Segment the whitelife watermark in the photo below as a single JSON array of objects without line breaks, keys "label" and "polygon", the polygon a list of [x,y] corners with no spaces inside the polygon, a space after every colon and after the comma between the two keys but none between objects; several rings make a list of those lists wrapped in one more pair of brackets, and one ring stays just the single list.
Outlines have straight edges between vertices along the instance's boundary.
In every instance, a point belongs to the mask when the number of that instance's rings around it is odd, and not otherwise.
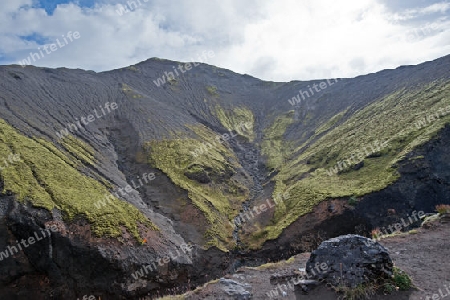
[{"label": "whitelife watermark", "polygon": [[444,108],[439,108],[437,112],[431,113],[426,116],[418,120],[414,123],[417,129],[421,129],[429,125],[435,121],[441,118],[441,117],[445,117],[446,115],[450,114],[450,105]]},{"label": "whitelife watermark", "polygon": [[239,214],[234,220],[234,224],[230,223],[233,226],[235,226],[239,227],[244,223],[250,221],[269,209],[275,207],[280,204],[285,200],[289,199],[291,197],[290,196],[289,192],[282,193],[284,194],[279,193],[273,198],[275,199],[266,199],[266,202],[263,204],[253,206],[252,209],[250,209],[244,212]]},{"label": "whitelife watermark", "polygon": [[75,40],[79,39],[81,37],[80,32],[76,31],[72,33],[70,30],[67,34],[67,38],[63,34],[62,37],[64,42],[63,43],[57,38],[55,42],[57,43],[48,44],[44,45],[41,50],[41,47],[38,47],[39,53],[34,52],[30,52],[30,54],[26,59],[19,61],[19,63],[23,68],[27,65],[31,65],[32,61],[35,62],[45,57],[45,54],[42,52],[45,51],[46,55],[50,55],[53,52],[57,51],[57,50],[62,48],[69,44],[70,43],[66,40],[69,39],[71,43]]},{"label": "whitelife watermark", "polygon": [[[132,277],[136,280],[144,276],[149,273],[149,269],[151,271],[157,271],[159,266],[161,267],[169,263],[170,263],[170,261],[182,256],[183,254],[179,254],[181,253],[176,248],[176,255],[173,254],[172,251],[169,251],[169,255],[167,255],[163,257],[158,259],[158,260],[144,266],[137,271],[132,274]],[[193,245],[184,243],[179,246],[184,254],[185,255],[189,252],[190,253],[193,249]]]},{"label": "whitelife watermark", "polygon": [[133,1],[127,1],[127,3],[125,4],[119,4],[119,9],[117,10],[116,11],[119,16],[121,16],[128,13],[136,10],[140,7],[143,6],[143,3],[146,3],[150,1],[151,0],[137,0]]},{"label": "whitelife watermark", "polygon": [[[339,172],[359,163],[367,157],[380,151],[388,146],[389,141],[385,141],[381,144],[378,140],[372,143],[376,147],[374,148],[370,143],[369,145],[370,149],[369,150],[365,147],[354,152],[357,153],[352,153],[350,158],[339,161],[334,167],[330,168],[326,171],[329,176],[333,176]],[[436,111],[432,113],[428,113],[426,116],[419,119],[414,123],[416,130],[412,126],[411,131],[419,130],[424,128],[443,117],[447,116],[450,112],[450,104],[449,106],[440,108]]]},{"label": "whitelife watermark", "polygon": [[77,131],[92,122],[105,116],[118,108],[118,104],[115,102],[111,102],[113,103],[106,102],[104,106],[99,106],[100,110],[101,110],[101,114],[100,115],[96,108],[93,110],[93,114],[91,114],[86,117],[80,117],[80,120],[77,119],[79,118],[75,118],[76,122],[74,123],[67,123],[65,128],[56,133],[57,137],[60,139],[64,138],[65,136],[69,135],[69,129],[71,134],[75,131]]},{"label": "whitelife watermark", "polygon": [[[175,78],[180,76],[180,75],[185,73],[200,65],[200,63],[206,63],[209,57],[210,58],[215,57],[215,53],[211,50],[212,51],[203,51],[202,55],[197,57],[199,62],[193,62],[196,60],[192,59],[191,58],[192,63],[178,64],[178,67],[172,66],[174,72],[170,71],[165,71],[163,76],[160,77],[153,81],[156,86],[158,87],[162,86],[168,82],[175,80],[177,79]],[[180,70],[181,74],[177,71]]]},{"label": "whitelife watermark", "polygon": [[442,28],[442,24],[438,24],[434,23],[432,24],[428,24],[425,26],[408,31],[406,35],[408,41],[413,41],[425,38],[426,37],[431,35],[436,32]]},{"label": "whitelife watermark", "polygon": [[425,216],[425,212],[423,211],[413,211],[410,217],[409,213],[405,218],[407,218],[406,222],[404,218],[399,219],[401,222],[389,225],[387,228],[385,227],[378,229],[375,230],[375,234],[373,234],[371,239],[366,240],[363,242],[367,245],[365,246],[369,246],[372,244],[377,241],[379,241],[384,237],[388,236],[396,232],[400,232],[402,230],[419,221]]},{"label": "whitelife watermark", "polygon": [[[143,180],[146,184],[155,179],[156,177],[154,173],[146,173],[142,174],[142,181],[140,175],[139,177],[138,175],[137,178],[139,185],[135,185],[137,184],[132,179],[131,182],[133,186],[134,187],[129,184],[123,188],[118,188],[118,193],[119,191],[122,196],[125,196],[133,191],[133,188],[136,190],[144,186]],[[113,197],[120,198],[117,192],[113,192],[111,193],[105,193],[104,198],[101,199],[94,203],[94,206],[98,209],[107,205],[108,202],[110,205],[115,198]]]},{"label": "whitelife watermark", "polygon": [[[40,228],[40,236],[38,232],[34,232],[34,236],[30,236],[27,240],[22,239],[20,242],[16,240],[16,246],[8,246],[5,251],[1,252],[0,253],[0,261],[7,259],[10,255],[13,256],[13,255],[18,253],[20,248],[20,251],[23,251],[22,246],[25,248],[29,247],[31,245],[35,244],[35,243],[51,236],[51,232],[56,233],[58,230],[56,225],[51,225],[44,230]],[[14,251],[15,253],[12,252]]]},{"label": "whitelife watermark", "polygon": [[77,298],[77,300],[96,300],[96,297],[93,295],[91,295],[87,296],[89,295],[85,295],[80,299],[81,298]]},{"label": "whitelife watermark", "polygon": [[240,129],[240,132],[246,132],[250,130],[252,126],[250,122],[241,122],[235,129],[236,133],[233,133],[233,130],[229,129],[228,130],[230,134],[226,133],[225,133],[221,135],[217,135],[216,138],[217,141],[213,141],[212,143],[207,142],[203,142],[198,148],[193,151],[190,152],[192,156],[196,158],[206,153],[211,149],[216,147],[218,144],[222,144],[235,137],[239,135],[237,132],[239,132],[237,129]]},{"label": "whitelife watermark", "polygon": [[425,300],[440,300],[445,298],[450,295],[450,287],[449,289],[450,281],[447,286],[445,283],[443,286],[446,289],[447,293],[448,294],[443,293],[443,288],[440,288],[438,291],[439,294],[436,294],[438,293],[432,295],[426,296]]},{"label": "whitelife watermark", "polygon": [[[368,147],[367,146],[352,152],[350,158],[345,159],[338,162],[334,167],[330,168],[326,171],[329,176],[333,176],[339,172],[349,168],[353,165],[357,165],[367,157],[374,154],[379,152],[389,146],[389,141],[385,141],[381,143],[377,140],[373,142],[373,147],[370,143]],[[367,148],[370,147],[370,149]]]},{"label": "whitelife watermark", "polygon": [[[287,101],[293,106],[300,104],[303,100],[312,96],[316,93],[318,93],[324,90],[338,82],[340,80],[336,79],[328,79],[328,80],[320,82],[319,84],[315,83],[312,86],[310,85],[307,86],[308,90],[304,91],[301,89],[297,95]],[[330,81],[334,80],[334,82]]]}]

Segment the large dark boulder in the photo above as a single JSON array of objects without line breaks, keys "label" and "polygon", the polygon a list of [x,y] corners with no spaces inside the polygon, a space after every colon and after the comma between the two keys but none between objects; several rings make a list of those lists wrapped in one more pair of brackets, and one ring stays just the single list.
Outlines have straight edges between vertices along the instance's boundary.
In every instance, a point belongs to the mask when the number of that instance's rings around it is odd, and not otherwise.
[{"label": "large dark boulder", "polygon": [[393,273],[393,264],[388,252],[383,246],[376,242],[367,238],[357,235],[345,235],[325,241],[321,244],[317,250],[313,251],[307,263],[306,268],[307,273],[313,278],[318,280],[322,280],[335,286],[344,285],[353,288],[361,284],[371,282],[377,279],[391,277]]}]

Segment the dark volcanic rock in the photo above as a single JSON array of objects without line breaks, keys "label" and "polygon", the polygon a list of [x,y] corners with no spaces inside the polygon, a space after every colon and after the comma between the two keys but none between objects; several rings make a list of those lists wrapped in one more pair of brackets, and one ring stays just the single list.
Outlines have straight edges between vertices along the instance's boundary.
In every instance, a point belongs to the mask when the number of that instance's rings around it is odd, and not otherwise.
[{"label": "dark volcanic rock", "polygon": [[[385,248],[378,243],[364,237],[356,235],[346,235],[331,239],[322,243],[317,250],[313,251],[310,258],[307,263],[306,267],[307,273],[316,279],[325,281],[335,286],[344,285],[354,288],[360,284],[370,282],[376,279],[390,277],[393,273],[393,264],[388,252]],[[325,263],[329,269],[322,272],[317,266]]]}]

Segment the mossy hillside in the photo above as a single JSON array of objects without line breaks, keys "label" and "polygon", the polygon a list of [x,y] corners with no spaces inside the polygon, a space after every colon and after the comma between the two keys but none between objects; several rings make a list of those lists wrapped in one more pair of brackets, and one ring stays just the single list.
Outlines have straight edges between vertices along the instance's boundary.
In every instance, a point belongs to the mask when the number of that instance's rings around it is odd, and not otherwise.
[{"label": "mossy hillside", "polygon": [[[414,91],[401,90],[385,97],[357,112],[338,127],[332,129],[307,148],[296,158],[281,166],[280,171],[274,179],[276,183],[274,194],[287,191],[292,196],[284,201],[283,205],[278,205],[271,225],[254,234],[252,243],[258,247],[264,240],[277,238],[282,231],[299,217],[311,211],[315,205],[328,198],[360,196],[383,189],[397,180],[399,175],[395,168],[396,163],[414,148],[432,139],[450,120],[450,114],[437,119],[421,129],[417,129],[414,124],[419,119],[450,105],[450,84],[446,82],[436,82],[426,86],[419,87]],[[349,168],[339,175],[329,176],[326,170],[335,166],[337,162],[350,158],[352,153],[367,146],[377,140],[381,141],[388,141],[388,146],[376,155],[372,155],[364,159],[364,166],[358,170]]]},{"label": "mossy hillside", "polygon": [[39,138],[33,137],[33,140],[49,150],[52,154],[56,156],[62,160],[67,164],[75,168],[79,167],[80,166],[82,162],[75,157],[71,155],[69,154],[71,153],[64,153],[53,144],[50,142],[41,138]]},{"label": "mossy hillside", "polygon": [[294,113],[296,113],[292,110],[287,113],[276,118],[273,124],[266,128],[263,132],[263,139],[261,144],[261,148],[262,154],[266,157],[267,161],[266,165],[270,169],[278,169],[284,164],[285,160],[290,153],[291,145],[284,140],[284,135],[288,126],[294,123]]},{"label": "mossy hillside", "polygon": [[44,208],[50,211],[55,208],[61,211],[67,222],[78,216],[85,217],[92,226],[93,233],[98,236],[117,237],[122,234],[121,225],[125,228],[139,240],[138,224],[143,224],[152,229],[156,229],[148,219],[133,206],[128,203],[115,198],[106,205],[99,209],[95,207],[94,203],[109,194],[108,190],[99,182],[81,173],[75,168],[77,164],[48,142],[41,139],[34,139],[24,136],[4,121],[0,119],[0,157],[4,157],[12,153],[20,154],[21,161],[12,165],[0,171],[1,178],[4,182],[4,191],[9,190],[15,194],[18,201],[31,203],[35,207]]},{"label": "mossy hillside", "polygon": [[[63,145],[67,153],[61,152],[55,145],[50,142],[40,138],[33,138],[36,142],[42,145],[69,165],[79,170],[84,166],[88,165],[93,166],[95,165],[95,150],[88,144],[79,139],[74,136],[71,136],[70,140],[73,140],[77,146],[70,146],[72,142],[67,142],[66,137],[58,142]],[[112,190],[114,187],[108,180],[99,174],[91,171],[88,175],[93,177],[103,184],[106,188]],[[90,169],[85,169],[82,171],[89,171]]]},{"label": "mossy hillside", "polygon": [[[290,153],[286,151],[287,160],[289,160],[305,150],[314,140],[318,138],[318,136],[330,130],[344,117],[348,110],[347,109],[335,115],[331,118],[325,123],[319,126],[311,136],[299,146],[294,147],[293,144],[291,148],[294,149]],[[324,155],[317,153],[308,159],[308,164],[314,161],[315,157],[321,157]],[[302,140],[306,136],[307,132],[306,130],[301,137]],[[306,173],[311,168],[306,168]]]},{"label": "mossy hillside", "polygon": [[[247,188],[229,177],[235,170],[241,168],[233,153],[222,144],[216,142],[216,134],[208,128],[202,125],[189,128],[197,134],[195,138],[178,137],[170,139],[149,141],[145,145],[149,154],[149,163],[167,174],[176,185],[188,191],[188,195],[194,205],[203,212],[210,225],[206,232],[206,246],[216,246],[225,251],[233,247],[232,233],[233,229],[230,222],[239,212],[242,202],[246,200],[249,193]],[[201,173],[208,174],[211,179],[223,177],[223,181],[215,179],[208,183],[201,183],[187,177],[195,173]],[[197,156],[192,154],[201,148],[208,150]],[[203,143],[210,143],[212,147],[207,146]]]},{"label": "mossy hillside", "polygon": [[253,142],[255,137],[254,126],[254,116],[252,111],[245,107],[237,107],[232,110],[227,110],[218,105],[215,108],[215,114],[218,119],[223,126],[227,129],[236,131],[239,135],[248,138],[249,142]]},{"label": "mossy hillside", "polygon": [[314,136],[317,136],[329,130],[337,123],[342,119],[347,111],[348,110],[346,110],[339,113],[332,117],[329,121],[322,125],[317,129],[316,128]]},{"label": "mossy hillside", "polygon": [[93,148],[79,139],[72,135],[68,135],[63,138],[60,143],[65,149],[77,159],[88,165],[94,165],[94,156],[95,152]]}]

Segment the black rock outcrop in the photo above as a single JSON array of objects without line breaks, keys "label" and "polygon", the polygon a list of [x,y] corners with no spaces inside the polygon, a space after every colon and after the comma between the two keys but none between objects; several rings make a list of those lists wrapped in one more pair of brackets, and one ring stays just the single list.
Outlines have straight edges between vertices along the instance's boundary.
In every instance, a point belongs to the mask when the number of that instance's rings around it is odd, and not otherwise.
[{"label": "black rock outcrop", "polygon": [[325,241],[321,244],[317,250],[313,251],[306,265],[306,271],[312,278],[329,283],[336,287],[343,286],[354,288],[360,284],[369,283],[381,278],[390,278],[393,274],[393,264],[388,252],[385,248],[378,243],[367,238],[357,235],[345,235]]}]

